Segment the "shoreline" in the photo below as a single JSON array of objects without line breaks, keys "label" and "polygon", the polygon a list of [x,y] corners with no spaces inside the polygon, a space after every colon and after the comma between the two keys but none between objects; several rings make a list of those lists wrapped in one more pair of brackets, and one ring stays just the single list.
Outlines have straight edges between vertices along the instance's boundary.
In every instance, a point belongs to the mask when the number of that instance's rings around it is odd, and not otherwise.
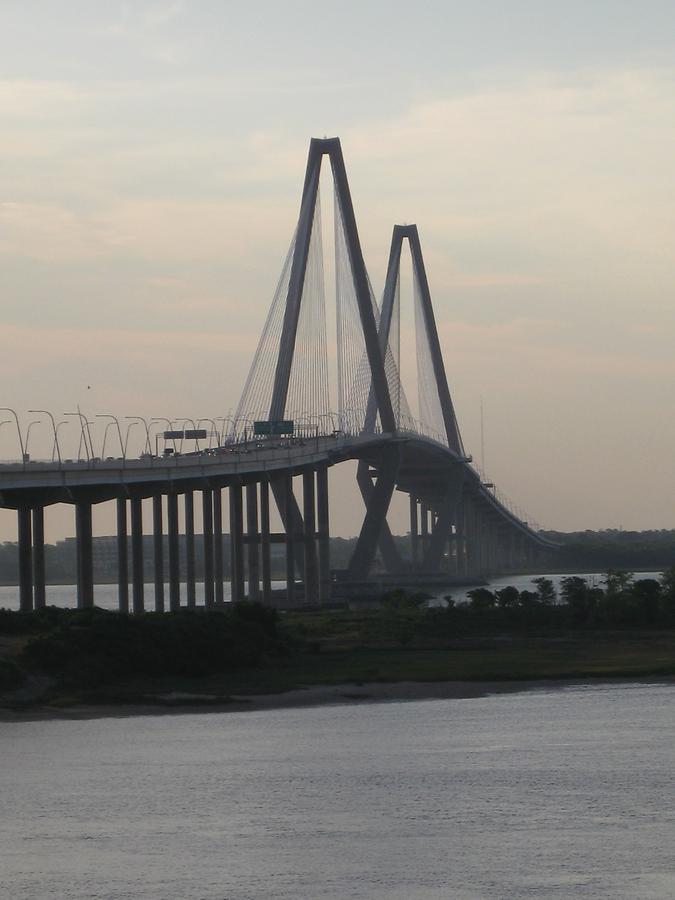
[{"label": "shoreline", "polygon": [[675,685],[675,676],[612,677],[606,676],[594,678],[583,677],[564,679],[534,679],[507,681],[375,682],[362,684],[312,685],[276,694],[234,695],[227,700],[216,698],[212,702],[203,695],[178,693],[163,695],[164,699],[158,702],[151,701],[135,704],[83,704],[66,707],[34,706],[16,710],[0,705],[0,723],[16,723],[53,720],[72,721],[105,718],[123,718],[143,716],[246,712],[351,704],[398,702],[429,700],[454,700],[477,699],[495,695],[547,690],[562,690],[575,687],[596,687],[604,685]]}]

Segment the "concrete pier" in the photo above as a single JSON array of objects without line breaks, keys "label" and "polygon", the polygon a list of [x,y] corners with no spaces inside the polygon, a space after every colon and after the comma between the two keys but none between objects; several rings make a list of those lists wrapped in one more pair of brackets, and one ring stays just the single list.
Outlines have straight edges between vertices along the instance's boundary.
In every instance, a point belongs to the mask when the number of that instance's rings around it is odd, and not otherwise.
[{"label": "concrete pier", "polygon": [[293,514],[294,510],[293,495],[293,486],[292,477],[290,474],[282,478],[284,503],[284,516],[281,517],[287,522],[286,531],[286,596],[289,603],[295,602],[295,539],[293,522],[294,522]]},{"label": "concrete pier", "polygon": [[259,601],[260,595],[259,550],[258,517],[258,496],[257,483],[253,482],[246,485],[246,511],[248,551],[248,599],[255,602]]},{"label": "concrete pier", "polygon": [[194,522],[194,496],[192,490],[187,490],[184,495],[185,531],[186,569],[186,583],[187,607],[191,609],[195,608],[196,604],[195,569],[195,545]]},{"label": "concrete pier", "polygon": [[230,545],[231,563],[230,567],[231,575],[231,598],[234,603],[244,599],[244,565],[243,542],[243,501],[241,483],[232,483],[229,489],[230,539]]},{"label": "concrete pier", "polygon": [[92,532],[92,503],[87,500],[78,500],[75,505],[76,531],[77,579],[77,602],[78,608],[92,608],[94,603]]},{"label": "concrete pier", "polygon": [[313,470],[305,470],[302,475],[303,495],[304,543],[304,604],[318,604],[320,593],[318,575],[316,544],[315,483],[315,475]]},{"label": "concrete pier", "polygon": [[269,482],[265,480],[260,483],[260,518],[262,585],[262,603],[269,604],[272,598],[271,587],[271,551],[270,528]]},{"label": "concrete pier", "polygon": [[164,587],[163,526],[162,494],[159,494],[152,497],[153,505],[153,540],[154,574],[155,611],[163,613],[165,608]]},{"label": "concrete pier", "polygon": [[130,504],[131,516],[132,584],[132,608],[135,615],[143,614],[144,610],[144,577],[143,544],[142,501],[140,497],[132,497]]},{"label": "concrete pier", "polygon": [[33,578],[32,555],[31,514],[31,507],[20,507],[17,511],[17,525],[19,568],[19,586],[20,608],[21,612],[30,612],[33,608]]},{"label": "concrete pier", "polygon": [[180,571],[178,507],[178,495],[173,492],[167,495],[167,518],[169,565],[169,607],[172,612],[180,610]]},{"label": "concrete pier", "polygon": [[46,604],[45,563],[44,536],[44,506],[35,506],[32,511],[32,556],[34,591],[34,609],[44,608]]},{"label": "concrete pier", "polygon": [[127,503],[126,498],[117,498],[116,503],[117,533],[117,564],[118,586],[118,608],[121,613],[128,614],[129,610],[128,560]]},{"label": "concrete pier", "polygon": [[410,493],[410,529],[411,551],[412,569],[417,570],[419,563],[419,544],[418,505],[417,497]]},{"label": "concrete pier", "polygon": [[224,590],[223,583],[224,579],[223,546],[222,505],[222,489],[219,487],[213,490],[213,537],[214,559],[214,586],[215,590],[214,597],[216,606],[222,606],[224,602]]},{"label": "concrete pier", "polygon": [[204,604],[207,609],[212,609],[214,605],[214,571],[213,548],[213,492],[206,488],[202,493],[203,550],[204,582]]},{"label": "concrete pier", "polygon": [[318,548],[319,588],[319,603],[325,603],[330,599],[331,589],[330,554],[329,498],[328,483],[328,466],[322,465],[317,468],[316,478],[317,500],[317,526]]}]

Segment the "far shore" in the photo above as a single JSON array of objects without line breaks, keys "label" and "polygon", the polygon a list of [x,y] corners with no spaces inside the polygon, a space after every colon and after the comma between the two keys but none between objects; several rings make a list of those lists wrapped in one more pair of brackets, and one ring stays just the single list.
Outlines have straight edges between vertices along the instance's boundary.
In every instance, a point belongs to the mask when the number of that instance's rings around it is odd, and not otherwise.
[{"label": "far shore", "polygon": [[675,685],[675,676],[655,676],[651,677],[614,677],[488,681],[402,682],[375,682],[363,684],[313,685],[280,693],[241,695],[237,694],[226,699],[209,695],[174,692],[159,695],[153,700],[131,704],[79,704],[68,707],[32,705],[23,709],[0,708],[0,722],[31,722],[49,720],[78,720],[142,716],[245,712],[351,704],[399,702],[426,700],[460,700],[482,698],[493,695],[537,691],[554,691],[582,687],[641,685]]}]

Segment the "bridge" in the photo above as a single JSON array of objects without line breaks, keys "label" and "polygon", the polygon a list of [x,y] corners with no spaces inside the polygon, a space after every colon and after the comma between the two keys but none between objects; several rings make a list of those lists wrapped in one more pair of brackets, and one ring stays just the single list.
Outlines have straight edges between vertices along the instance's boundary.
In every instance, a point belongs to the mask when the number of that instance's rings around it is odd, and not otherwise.
[{"label": "bridge", "polygon": [[[477,580],[496,573],[514,572],[541,563],[556,549],[487,482],[464,449],[448,383],[417,226],[395,225],[381,304],[376,301],[364,261],[340,141],[336,138],[311,141],[297,225],[235,416],[182,422],[179,430],[171,419],[136,420],[145,427],[143,450],[136,458],[128,453],[129,428],[124,438],[118,418],[107,416],[100,453],[96,453],[89,420],[78,409],[79,445],[77,453],[64,459],[57,422],[47,411],[53,432],[52,459],[34,462],[28,452],[28,436],[13,410],[22,459],[0,466],[0,506],[17,510],[20,609],[27,611],[45,605],[44,510],[50,504],[63,503],[74,506],[77,555],[77,604],[83,609],[94,605],[92,510],[95,503],[116,503],[119,610],[138,614],[146,608],[143,555],[143,499],[152,502],[154,610],[165,610],[165,554],[168,571],[168,609],[195,606],[195,540],[203,540],[205,606],[216,607],[224,603],[223,492],[229,511],[231,597],[272,603],[271,545],[285,545],[285,603],[326,604],[333,595],[366,588],[370,583],[411,584]],[[365,508],[353,554],[346,571],[331,571],[329,470],[347,461],[357,461],[357,482]],[[326,156],[332,172],[335,261],[335,344],[328,341],[319,176]],[[401,255],[406,242],[411,256],[415,336],[414,385],[402,377],[401,342]],[[395,490],[409,495],[410,533],[407,554],[393,537],[387,517]],[[183,520],[187,558],[181,572],[178,534]],[[105,457],[105,446],[112,428],[119,455]],[[202,534],[195,533],[195,499],[201,497]],[[276,504],[281,531],[271,531],[271,505]],[[415,416],[410,401],[411,389],[416,395]],[[186,437],[195,442],[182,452]]]}]

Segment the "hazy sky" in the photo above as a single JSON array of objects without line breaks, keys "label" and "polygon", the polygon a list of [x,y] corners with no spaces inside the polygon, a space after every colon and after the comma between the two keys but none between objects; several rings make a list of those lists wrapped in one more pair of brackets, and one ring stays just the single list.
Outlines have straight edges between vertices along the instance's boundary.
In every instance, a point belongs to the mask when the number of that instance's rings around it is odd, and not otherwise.
[{"label": "hazy sky", "polygon": [[[379,295],[393,222],[418,223],[453,395],[467,449],[480,459],[480,396],[485,400],[485,468],[501,488],[545,527],[675,528],[674,456],[675,236],[675,4],[650,0],[399,2],[128,2],[2,0],[0,4],[0,236],[3,404],[17,409],[27,425],[29,408],[124,414],[216,416],[235,406],[295,223],[309,137],[341,136],[367,265]],[[350,509],[334,504],[333,531],[351,535],[359,526]],[[16,456],[15,434],[0,424],[0,458]],[[35,426],[30,440],[36,452],[48,440],[45,426]],[[14,517],[0,517],[0,538],[14,538]]]}]

